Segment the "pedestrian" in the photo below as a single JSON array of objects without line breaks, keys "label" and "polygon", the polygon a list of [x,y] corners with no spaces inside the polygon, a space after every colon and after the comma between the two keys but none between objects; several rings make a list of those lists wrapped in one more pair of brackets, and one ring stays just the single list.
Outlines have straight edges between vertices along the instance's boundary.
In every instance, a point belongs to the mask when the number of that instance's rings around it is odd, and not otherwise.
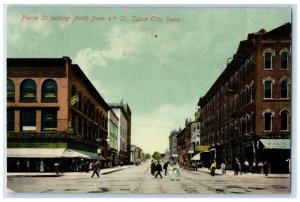
[{"label": "pedestrian", "polygon": [[234,164],[234,175],[238,175],[239,169],[239,161],[237,158]]},{"label": "pedestrian", "polygon": [[28,159],[27,158],[26,165],[26,169],[28,173],[30,170],[30,163]]},{"label": "pedestrian", "polygon": [[155,165],[156,167],[155,162],[155,160],[152,160],[151,167],[151,174],[154,175],[155,171]]},{"label": "pedestrian", "polygon": [[286,161],[288,164],[288,170],[290,174],[290,160],[289,157]]},{"label": "pedestrian", "polygon": [[265,161],[264,165],[263,163],[263,168],[265,176],[269,176],[268,175],[270,168],[270,163],[267,161]]},{"label": "pedestrian", "polygon": [[244,172],[246,175],[249,171],[249,161],[248,163],[247,158],[244,162]]},{"label": "pedestrian", "polygon": [[175,162],[173,167],[172,170],[172,175],[171,179],[172,181],[177,180],[178,182],[180,174],[179,170],[179,166],[177,162]]},{"label": "pedestrian", "polygon": [[42,159],[40,162],[40,172],[44,172],[44,163]]},{"label": "pedestrian", "polygon": [[156,179],[159,174],[161,178],[163,178],[161,174],[162,168],[162,167],[159,161],[158,160],[156,167],[156,169],[157,173],[155,177]]},{"label": "pedestrian", "polygon": [[261,162],[258,163],[259,173],[262,174],[263,172],[263,163]]},{"label": "pedestrian", "polygon": [[252,169],[251,170],[252,174],[256,173],[256,165],[255,160],[252,164]]},{"label": "pedestrian", "polygon": [[63,170],[64,166],[62,161],[60,160],[59,164],[58,167],[59,165],[59,170],[60,174],[63,174]]},{"label": "pedestrian", "polygon": [[222,162],[220,166],[221,166],[222,174],[226,174],[226,162]]},{"label": "pedestrian", "polygon": [[58,175],[59,173],[59,164],[60,163],[56,162],[54,164],[54,169],[56,174]]},{"label": "pedestrian", "polygon": [[16,167],[18,172],[20,172],[21,168],[20,170],[20,161],[18,159],[16,162]]},{"label": "pedestrian", "polygon": [[211,165],[210,167],[210,171],[211,169],[210,175],[214,176],[215,174],[216,165],[216,161],[214,160]]},{"label": "pedestrian", "polygon": [[167,161],[168,162],[164,163],[163,168],[165,171],[165,175],[167,175],[167,170],[169,162]]},{"label": "pedestrian", "polygon": [[93,173],[91,177],[92,179],[95,173],[98,177],[99,178],[100,177],[98,172],[99,168],[99,161],[94,162],[96,161],[94,161],[92,168],[93,168]]}]

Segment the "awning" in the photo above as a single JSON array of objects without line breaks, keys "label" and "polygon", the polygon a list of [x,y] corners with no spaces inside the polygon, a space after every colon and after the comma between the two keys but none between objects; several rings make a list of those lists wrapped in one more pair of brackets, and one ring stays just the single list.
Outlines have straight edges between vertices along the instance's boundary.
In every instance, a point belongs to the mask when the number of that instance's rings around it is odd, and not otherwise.
[{"label": "awning", "polygon": [[65,149],[66,148],[8,148],[7,151],[7,157],[16,158],[61,158],[62,155]]},{"label": "awning", "polygon": [[[71,158],[75,158],[92,159],[98,159],[98,155],[97,153],[84,151],[72,149],[65,149],[67,150],[62,157]],[[99,155],[99,160],[105,160],[105,158],[103,156]]]},{"label": "awning", "polygon": [[200,160],[200,153],[198,153],[192,157],[191,160]]},{"label": "awning", "polygon": [[260,139],[260,141],[263,145],[265,150],[266,149],[290,149],[290,139]]},{"label": "awning", "polygon": [[[74,158],[93,159],[98,159],[98,154],[96,153],[77,150],[65,148],[8,148],[7,151],[7,157],[14,158]],[[99,155],[100,160],[105,160],[104,156]]]}]

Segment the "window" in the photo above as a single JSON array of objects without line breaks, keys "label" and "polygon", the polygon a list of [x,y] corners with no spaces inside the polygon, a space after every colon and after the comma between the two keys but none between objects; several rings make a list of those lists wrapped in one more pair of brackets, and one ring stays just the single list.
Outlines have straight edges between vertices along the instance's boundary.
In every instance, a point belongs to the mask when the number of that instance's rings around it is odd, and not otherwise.
[{"label": "window", "polygon": [[7,112],[7,131],[15,131],[15,126],[14,128],[15,120],[14,122],[15,117],[14,115],[15,111],[11,109],[8,109]]},{"label": "window", "polygon": [[272,129],[272,113],[268,113],[270,112],[264,114],[264,130],[267,131],[271,131]]},{"label": "window", "polygon": [[272,81],[265,81],[264,85],[265,91],[264,89],[265,97],[266,98],[272,98]]},{"label": "window", "polygon": [[288,69],[288,53],[287,52],[283,52],[281,55],[281,69]]},{"label": "window", "polygon": [[21,126],[20,130],[23,131],[36,131],[36,110],[29,109],[25,109],[21,111]]},{"label": "window", "polygon": [[47,80],[43,83],[42,88],[42,101],[45,102],[57,102],[57,85],[55,81],[53,80]]},{"label": "window", "polygon": [[[46,109],[42,111],[42,131],[57,131],[57,110],[53,109]],[[71,121],[74,122],[74,120]]]},{"label": "window", "polygon": [[272,69],[272,53],[270,52],[265,52],[264,57],[264,68],[267,69]]},{"label": "window", "polygon": [[287,111],[283,111],[281,114],[281,130],[283,131],[287,131],[288,129],[288,112]]},{"label": "window", "polygon": [[20,97],[21,101],[26,102],[36,102],[36,83],[34,81],[30,79],[25,79],[21,84],[20,91],[21,95]]},{"label": "window", "polygon": [[281,82],[281,98],[288,98],[288,84],[286,80],[285,80]]},{"label": "window", "polygon": [[12,80],[8,79],[7,82],[7,101],[15,101],[15,86]]}]

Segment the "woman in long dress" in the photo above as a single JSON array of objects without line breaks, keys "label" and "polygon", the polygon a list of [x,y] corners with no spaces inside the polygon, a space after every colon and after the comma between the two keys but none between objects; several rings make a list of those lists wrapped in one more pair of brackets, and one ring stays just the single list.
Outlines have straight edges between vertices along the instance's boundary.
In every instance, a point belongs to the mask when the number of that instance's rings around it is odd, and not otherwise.
[{"label": "woman in long dress", "polygon": [[173,167],[173,170],[171,180],[179,180],[179,174],[180,176],[179,170],[179,166],[177,162],[176,161]]}]

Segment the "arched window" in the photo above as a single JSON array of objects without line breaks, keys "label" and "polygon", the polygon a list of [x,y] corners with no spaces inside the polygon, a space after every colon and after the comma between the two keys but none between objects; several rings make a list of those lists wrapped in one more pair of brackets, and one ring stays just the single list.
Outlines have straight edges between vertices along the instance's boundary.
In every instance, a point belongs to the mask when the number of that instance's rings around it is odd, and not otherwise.
[{"label": "arched window", "polygon": [[27,80],[22,81],[20,88],[20,98],[22,102],[37,102],[36,91],[36,85],[35,81],[34,81],[30,79],[25,79]]},{"label": "arched window", "polygon": [[264,131],[267,132],[271,132],[272,130],[272,120],[274,116],[275,118],[275,114],[274,110],[273,110],[269,108],[265,110],[262,113],[264,120]]},{"label": "arched window", "polygon": [[272,69],[272,56],[275,56],[275,51],[269,48],[263,51],[264,61],[264,69]]},{"label": "arched window", "polygon": [[288,69],[288,53],[286,52],[282,52],[281,55],[281,69]]},{"label": "arched window", "polygon": [[7,101],[15,101],[15,86],[12,80],[8,79],[7,82]]},{"label": "arched window", "polygon": [[280,85],[281,87],[281,98],[288,98],[288,82],[285,80],[283,80]]},{"label": "arched window", "polygon": [[272,81],[268,80],[264,82],[264,97],[267,98],[272,98]]},{"label": "arched window", "polygon": [[256,92],[255,83],[253,80],[250,85],[251,91],[251,101],[255,100],[255,94]]},{"label": "arched window", "polygon": [[54,80],[50,79],[45,81],[44,82],[42,86],[42,101],[45,102],[57,102],[57,84]]},{"label": "arched window", "polygon": [[284,110],[280,113],[281,125],[281,130],[284,131],[288,131],[288,125],[289,117],[289,113],[285,110]]}]

